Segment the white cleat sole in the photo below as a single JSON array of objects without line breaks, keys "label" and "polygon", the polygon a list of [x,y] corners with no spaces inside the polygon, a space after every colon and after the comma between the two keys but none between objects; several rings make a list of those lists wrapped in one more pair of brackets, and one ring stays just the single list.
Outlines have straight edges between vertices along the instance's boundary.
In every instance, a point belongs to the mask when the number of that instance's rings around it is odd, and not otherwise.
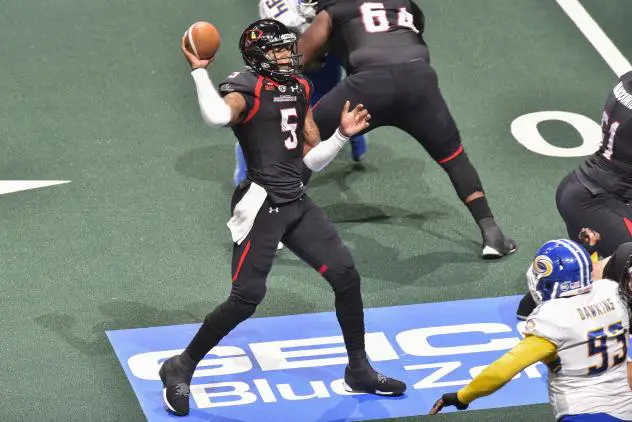
[{"label": "white cleat sole", "polygon": [[165,388],[163,388],[163,400],[164,404],[167,409],[168,410],[173,413],[176,414],[177,412],[172,408],[167,399],[166,394],[167,389]]},{"label": "white cleat sole", "polygon": [[494,258],[499,258],[514,253],[517,249],[518,248],[514,248],[504,254],[500,252],[496,249],[492,247],[488,246],[485,246],[482,251],[481,255],[482,257],[487,259]]},{"label": "white cleat sole", "polygon": [[[352,389],[346,382],[343,382],[343,388],[347,393],[356,394],[371,394],[366,392]],[[386,392],[379,390],[375,390],[373,394],[383,396],[390,396],[394,394],[393,392]]]}]

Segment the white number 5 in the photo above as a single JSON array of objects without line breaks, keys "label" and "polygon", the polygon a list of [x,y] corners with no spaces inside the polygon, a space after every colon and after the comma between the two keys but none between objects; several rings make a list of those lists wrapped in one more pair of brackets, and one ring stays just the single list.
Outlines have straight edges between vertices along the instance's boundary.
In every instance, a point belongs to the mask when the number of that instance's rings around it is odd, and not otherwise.
[{"label": "white number 5", "polygon": [[297,123],[290,123],[289,121],[290,117],[297,117],[297,113],[295,108],[291,108],[289,109],[281,109],[281,128],[283,132],[290,132],[290,136],[285,140],[285,145],[286,149],[291,150],[296,148],[298,144],[298,139],[296,133]]}]

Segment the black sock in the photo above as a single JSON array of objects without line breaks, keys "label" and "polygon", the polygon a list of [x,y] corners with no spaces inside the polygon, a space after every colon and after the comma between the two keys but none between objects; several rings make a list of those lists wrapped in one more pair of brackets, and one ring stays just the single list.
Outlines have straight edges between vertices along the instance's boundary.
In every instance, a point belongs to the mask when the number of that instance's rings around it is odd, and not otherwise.
[{"label": "black sock", "polygon": [[353,351],[348,352],[349,367],[353,370],[359,370],[368,368],[370,365],[367,358],[365,350],[357,350]]},{"label": "black sock", "polygon": [[[493,215],[488,204],[480,178],[476,170],[470,161],[464,150],[463,152],[451,160],[441,165],[448,175],[458,196],[464,203],[479,226],[482,219],[489,218],[493,219]],[[480,197],[468,202],[464,202],[473,194],[481,194]]]},{"label": "black sock", "polygon": [[226,301],[216,307],[211,313],[207,315],[202,325],[185,350],[186,355],[197,364],[201,361],[208,352],[224,337],[239,324],[251,316],[255,311],[256,305],[247,303],[233,297],[229,297]]},{"label": "black sock", "polygon": [[329,281],[334,289],[336,314],[342,331],[346,349],[348,353],[350,367],[354,369],[358,369],[368,364],[365,349],[365,341],[364,337],[365,333],[363,306],[360,285],[360,276],[356,269],[353,268],[334,280]]},{"label": "black sock", "polygon": [[473,200],[469,202],[465,203],[472,216],[482,230],[486,227],[490,225],[495,225],[492,212],[488,205],[486,197],[482,196]]}]

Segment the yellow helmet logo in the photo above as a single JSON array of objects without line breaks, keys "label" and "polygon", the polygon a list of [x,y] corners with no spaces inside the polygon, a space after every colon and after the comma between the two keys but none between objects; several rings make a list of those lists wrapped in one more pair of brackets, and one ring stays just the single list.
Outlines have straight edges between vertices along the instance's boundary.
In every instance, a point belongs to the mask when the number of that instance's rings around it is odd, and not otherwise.
[{"label": "yellow helmet logo", "polygon": [[553,263],[550,258],[544,255],[540,255],[535,258],[533,264],[533,268],[537,276],[542,277],[549,277],[552,273],[554,268]]}]

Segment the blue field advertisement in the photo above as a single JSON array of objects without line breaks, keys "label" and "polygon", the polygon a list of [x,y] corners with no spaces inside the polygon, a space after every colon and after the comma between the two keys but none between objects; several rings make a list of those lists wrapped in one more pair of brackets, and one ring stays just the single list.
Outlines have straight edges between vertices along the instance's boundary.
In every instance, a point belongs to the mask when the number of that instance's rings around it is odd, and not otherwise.
[{"label": "blue field advertisement", "polygon": [[[521,340],[520,325],[514,316],[520,296],[493,298],[366,309],[366,346],[368,355],[376,370],[407,382],[408,390],[401,398],[388,398],[344,392],[342,381],[346,360],[343,342],[334,312],[251,319],[243,323],[208,354],[198,367],[192,381],[190,421],[253,421],[292,422],[366,420],[426,414],[440,394],[458,390],[489,364]],[[165,413],[162,402],[162,386],[157,371],[165,359],[182,351],[199,328],[198,324],[109,331],[107,334],[149,422],[172,420],[178,418]],[[472,403],[469,410],[541,403],[547,403],[546,366],[537,364],[523,371],[497,393]]]}]

